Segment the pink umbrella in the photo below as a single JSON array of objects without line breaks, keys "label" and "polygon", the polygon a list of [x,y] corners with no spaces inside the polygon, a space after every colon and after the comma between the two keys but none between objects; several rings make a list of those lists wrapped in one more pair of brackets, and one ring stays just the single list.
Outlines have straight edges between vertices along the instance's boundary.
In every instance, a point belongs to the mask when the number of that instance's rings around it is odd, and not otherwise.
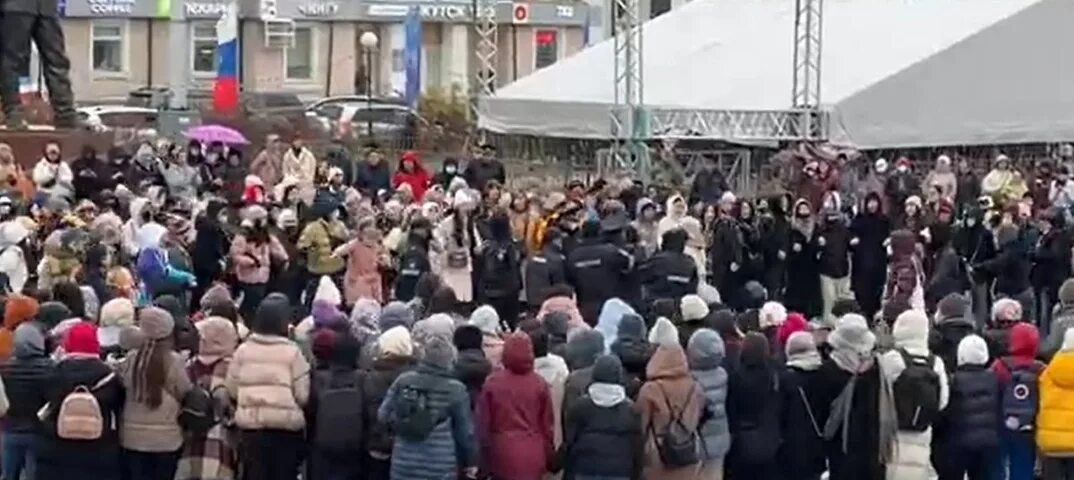
[{"label": "pink umbrella", "polygon": [[205,143],[219,142],[231,145],[249,144],[248,140],[239,132],[229,127],[218,125],[203,125],[190,128],[184,134],[187,138]]}]

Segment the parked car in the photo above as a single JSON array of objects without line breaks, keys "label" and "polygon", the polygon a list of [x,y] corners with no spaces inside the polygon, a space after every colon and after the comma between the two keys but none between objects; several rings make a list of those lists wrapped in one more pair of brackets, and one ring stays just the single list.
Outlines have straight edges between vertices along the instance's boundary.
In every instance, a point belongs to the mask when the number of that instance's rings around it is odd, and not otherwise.
[{"label": "parked car", "polygon": [[157,122],[158,110],[152,108],[136,107],[121,105],[98,105],[94,106],[81,107],[76,110],[83,125],[93,131],[102,132],[122,128],[140,129],[155,128]]},{"label": "parked car", "polygon": [[382,103],[369,105],[361,101],[360,103],[340,103],[339,113],[335,115],[331,121],[331,131],[334,136],[345,139],[356,139],[360,141],[372,141],[392,149],[413,149],[420,129],[428,124],[416,111],[403,105]]},{"label": "parked car", "polygon": [[[306,116],[306,104],[293,92],[284,92],[242,91],[240,95],[240,113],[244,120],[258,125],[262,129],[270,131],[283,131],[308,132],[308,124]],[[126,105],[130,106],[165,109],[172,91],[167,87],[144,87],[129,92]],[[211,112],[212,102],[211,90],[199,89],[187,90],[187,102],[189,107],[204,112]]]}]

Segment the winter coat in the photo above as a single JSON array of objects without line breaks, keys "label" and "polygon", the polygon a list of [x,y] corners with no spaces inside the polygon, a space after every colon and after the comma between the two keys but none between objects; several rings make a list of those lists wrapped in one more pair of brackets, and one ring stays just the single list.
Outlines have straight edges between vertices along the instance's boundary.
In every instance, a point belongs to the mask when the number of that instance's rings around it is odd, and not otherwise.
[{"label": "winter coat", "polygon": [[1067,350],[1057,353],[1039,377],[1039,408],[1036,429],[1036,441],[1038,449],[1047,456],[1071,457],[1074,453],[1074,351]]},{"label": "winter coat", "polygon": [[324,220],[317,220],[305,226],[296,245],[298,249],[307,253],[306,266],[309,272],[315,275],[331,275],[343,270],[345,263],[343,259],[332,255],[334,245],[336,240],[333,236],[333,225]]},{"label": "winter coat", "polygon": [[1030,270],[1030,263],[1023,250],[1017,238],[1003,239],[996,257],[976,264],[973,269],[992,276],[995,280],[993,288],[995,293],[1013,297],[1017,297],[1030,288],[1029,276]]},{"label": "winter coat", "polygon": [[416,168],[411,172],[405,172],[401,166],[397,169],[391,179],[391,186],[396,189],[400,188],[404,184],[410,187],[414,201],[421,202],[428,187],[431,181],[431,176],[418,162],[416,154],[411,158]]},{"label": "winter coat", "polygon": [[295,178],[301,188],[312,188],[314,184],[317,164],[317,159],[310,150],[306,148],[302,148],[297,154],[293,148],[288,148],[283,156],[282,165],[283,178]]},{"label": "winter coat", "polygon": [[581,328],[589,328],[588,324],[586,324],[578,308],[577,304],[573,298],[565,297],[550,297],[543,302],[537,316],[538,320],[542,320],[546,315],[553,312],[562,312],[567,314],[569,319],[568,324],[568,329]]},{"label": "winter coat", "polygon": [[270,235],[267,242],[259,243],[251,241],[244,235],[236,235],[231,244],[230,254],[235,267],[235,274],[239,282],[249,284],[264,284],[268,282],[273,263],[282,264],[288,261],[287,254],[282,245],[274,236]]},{"label": "winter coat", "polygon": [[696,430],[700,423],[702,412],[706,404],[703,388],[690,377],[686,355],[682,348],[676,345],[657,347],[647,367],[647,382],[641,387],[635,407],[641,416],[643,428],[646,433],[645,478],[666,480],[693,479],[696,472],[694,468],[667,468],[660,459],[652,433],[665,431],[675,418],[680,418],[687,429]]},{"label": "winter coat", "polygon": [[934,257],[932,274],[928,277],[924,292],[926,304],[930,311],[934,309],[938,302],[950,293],[964,293],[969,286],[967,273],[960,258],[954,248],[945,245]]},{"label": "winter coat", "polygon": [[786,289],[784,303],[789,310],[802,312],[808,319],[820,315],[822,308],[819,276],[820,272],[818,237],[819,238],[818,228],[814,227],[810,230],[797,227],[790,230],[790,249],[787,253],[787,259],[786,266],[787,270]]},{"label": "winter coat", "polygon": [[1074,305],[1068,305],[1060,304],[1055,307],[1053,314],[1052,324],[1047,337],[1040,345],[1040,357],[1046,360],[1050,360],[1061,348],[1065,332],[1070,328],[1074,327]]},{"label": "winter coat", "polygon": [[714,331],[706,330],[693,342],[688,345],[688,355],[691,377],[701,386],[705,399],[705,420],[698,431],[701,438],[701,457],[708,460],[723,459],[727,454],[731,445],[727,407],[729,374],[722,366],[724,354],[724,346],[722,341]]},{"label": "winter coat", "polygon": [[558,449],[562,443],[563,403],[566,381],[570,373],[565,360],[561,357],[551,353],[541,357],[536,358],[534,362],[534,370],[546,383],[549,389],[554,415],[554,447]]},{"label": "winter coat", "polygon": [[734,440],[730,454],[732,465],[754,466],[775,462],[781,440],[780,415],[782,408],[780,392],[782,387],[779,382],[779,374],[772,366],[768,358],[761,355],[752,355],[748,349],[744,349],[739,368],[730,374],[727,410],[731,434]]},{"label": "winter coat", "polygon": [[476,407],[483,386],[487,378],[492,371],[493,367],[481,349],[465,349],[458,352],[454,369],[456,378],[466,386],[470,399],[471,407]]},{"label": "winter coat", "polygon": [[[474,248],[481,243],[476,227],[471,230],[465,227],[461,229],[462,238],[457,238],[454,226],[456,215],[451,215],[440,222],[434,232],[434,237],[443,250],[435,255],[430,255],[434,272],[438,273],[444,285],[450,288],[454,291],[459,302],[469,302],[474,300],[474,288],[472,274],[474,270]],[[454,251],[466,256],[467,260],[465,267],[453,267],[449,265],[448,258]]]},{"label": "winter coat", "polygon": [[[1003,337],[989,345],[991,357],[996,359],[991,366],[992,371],[996,373],[999,380],[1001,390],[1007,388],[1011,378],[1011,374],[1004,361],[1015,367],[1021,367],[1040,363],[1036,358],[1039,347],[1039,332],[1029,324],[1017,323],[1001,331]],[[986,342],[990,339],[986,335]]]},{"label": "winter coat", "polygon": [[[880,416],[879,411],[881,382],[887,381],[881,377],[879,366],[875,364],[864,372],[858,375],[854,389],[851,410],[849,416],[850,424],[847,428],[846,439],[840,433],[825,441],[825,447],[829,462],[830,480],[885,479],[885,467],[880,461]],[[828,359],[823,362],[819,372],[820,389],[822,402],[830,405],[843,391],[853,375],[836,364],[834,360]],[[844,442],[848,445],[847,450],[843,448]]]},{"label": "winter coat", "polygon": [[482,457],[488,471],[496,478],[509,478],[521,480],[536,480],[542,478],[547,464],[554,451],[554,413],[548,386],[533,370],[534,360],[532,343],[523,333],[507,337],[504,348],[504,368],[488,376],[477,406],[478,437],[482,443]]},{"label": "winter coat", "polygon": [[[895,458],[887,465],[887,479],[895,480],[929,479],[932,430],[931,427],[921,432],[899,430],[897,437],[897,446]],[[907,367],[899,350],[903,350],[912,356],[931,356],[927,343],[928,333],[927,322],[923,325],[914,324],[903,327],[905,317],[901,316],[896,322],[892,332],[896,349],[887,352],[878,358],[887,382],[894,383]],[[933,369],[939,378],[940,388],[939,408],[941,412],[947,406],[949,399],[949,390],[948,379],[943,360],[934,356]]]},{"label": "winter coat", "polygon": [[182,359],[177,353],[171,353],[166,364],[167,371],[161,397],[161,405],[154,407],[138,401],[133,389],[136,372],[135,360],[139,352],[133,351],[128,353],[123,362],[119,365],[118,372],[128,392],[126,396],[120,426],[120,437],[123,448],[141,452],[174,452],[180,449],[183,443],[183,433],[177,421],[178,416],[182,409],[181,404],[183,397],[191,390],[192,385],[185,371]]},{"label": "winter coat", "polygon": [[365,428],[365,445],[366,451],[377,456],[384,458],[390,455],[394,441],[388,422],[381,421],[378,415],[378,411],[384,400],[390,387],[400,375],[413,368],[412,358],[388,356],[375,359],[372,365],[372,369],[362,374],[363,415],[363,424]]},{"label": "winter coat", "polygon": [[344,300],[348,305],[352,305],[363,297],[375,300],[379,303],[384,301],[383,284],[380,269],[380,261],[383,252],[379,246],[371,247],[360,241],[356,240],[348,243],[347,248],[347,260],[343,283]]},{"label": "winter coat", "polygon": [[564,464],[565,478],[641,479],[644,434],[640,417],[629,398],[610,406],[598,406],[590,396],[583,396],[564,416]]},{"label": "winter coat", "polygon": [[370,197],[375,198],[379,190],[390,191],[392,187],[390,167],[383,161],[374,165],[367,162],[363,162],[358,165],[355,186],[364,197]]},{"label": "winter coat", "polygon": [[811,478],[818,475],[826,469],[826,464],[823,433],[829,415],[830,403],[825,401],[821,388],[822,384],[820,371],[788,366],[780,373],[779,387],[783,410],[781,417],[781,432],[782,442],[777,459],[786,474],[786,478]]},{"label": "winter coat", "polygon": [[1030,274],[1031,283],[1035,289],[1052,291],[1058,288],[1063,281],[1070,276],[1071,245],[1067,238],[1067,233],[1054,228],[1039,239],[1032,252],[1032,266]]},{"label": "winter coat", "polygon": [[51,196],[71,198],[74,194],[73,185],[74,176],[70,166],[65,162],[52,163],[43,158],[36,163],[32,173],[32,178],[38,192]]},{"label": "winter coat", "polygon": [[47,388],[46,398],[50,413],[43,422],[43,431],[36,449],[37,463],[36,478],[47,479],[61,478],[60,472],[78,471],[85,472],[88,478],[118,478],[120,460],[119,427],[119,416],[123,406],[124,390],[119,376],[114,376],[102,386],[92,392],[100,407],[104,428],[100,439],[89,441],[65,440],[58,437],[57,426],[58,407],[77,386],[95,385],[113,373],[112,367],[95,358],[69,357],[58,363]]},{"label": "winter coat", "polygon": [[484,160],[473,160],[468,163],[462,175],[466,181],[469,187],[483,192],[490,181],[495,181],[502,185],[506,184],[506,178],[504,166],[499,160],[493,159],[486,159]]},{"label": "winter coat", "polygon": [[270,147],[261,150],[255,157],[249,167],[250,174],[258,176],[267,188],[271,189],[282,180],[282,167],[283,159],[279,152]]},{"label": "winter coat", "polygon": [[196,198],[199,185],[199,178],[197,169],[191,165],[168,162],[164,164],[161,173],[169,195],[178,198]]},{"label": "winter coat", "polygon": [[689,197],[690,204],[695,204],[701,202],[708,204],[718,202],[724,191],[728,191],[728,186],[725,178],[722,172],[715,168],[701,170],[695,177],[693,181]]},{"label": "winter coat", "polygon": [[9,407],[2,419],[5,433],[41,433],[41,422],[37,413],[46,402],[47,390],[54,374],[55,365],[49,357],[45,347],[45,338],[40,330],[31,325],[19,329],[14,340],[14,356],[0,367],[0,374]]},{"label": "winter coat", "polygon": [[389,426],[394,419],[400,392],[412,385],[418,383],[429,385],[428,408],[440,413],[444,418],[425,439],[416,442],[396,436],[392,448],[390,479],[396,480],[453,478],[458,469],[476,465],[477,449],[475,442],[473,418],[471,412],[465,386],[453,377],[453,373],[444,366],[423,363],[414,370],[401,374],[388,390],[377,412],[379,421]]},{"label": "winter coat", "polygon": [[309,399],[311,367],[297,345],[286,338],[254,333],[235,352],[228,373],[226,382],[229,393],[236,402],[235,422],[238,427],[247,430],[278,430],[301,431],[306,425],[303,409]]},{"label": "winter coat", "polygon": [[937,432],[954,451],[988,451],[999,447],[1000,414],[1000,393],[997,377],[986,366],[967,364],[956,367],[951,377],[951,396],[948,409],[943,412]]},{"label": "winter coat", "polygon": [[[188,436],[185,441],[176,474],[175,480],[231,480],[235,478],[239,461],[238,456],[236,431],[223,420],[211,428],[204,436],[199,438]],[[191,360],[186,370],[192,382],[212,392],[221,387],[226,388],[226,377],[230,362],[230,357],[224,357],[207,364],[198,359]]]},{"label": "winter coat", "polygon": [[[557,284],[567,284],[566,269],[566,257],[555,246],[549,245],[530,258],[526,263],[524,269],[525,298],[530,305],[540,305],[547,300],[545,297],[547,289]],[[577,312],[577,305],[573,308]]]},{"label": "winter coat", "polygon": [[[890,224],[887,218],[881,214],[873,214],[861,213],[852,220],[850,228],[852,242],[857,239],[856,245],[852,246],[852,262],[851,285],[858,303],[866,314],[874,313],[880,309],[880,298],[883,292],[884,281],[886,272],[886,254],[884,242],[890,234]],[[875,197],[874,193],[865,198]]]},{"label": "winter coat", "polygon": [[850,276],[850,269],[849,244],[851,236],[842,219],[832,221],[826,221],[820,224],[818,241],[819,251],[818,261],[820,274],[831,278],[842,278]]},{"label": "winter coat", "polygon": [[928,347],[930,352],[942,360],[949,373],[954,371],[957,364],[957,354],[959,343],[967,336],[976,332],[976,328],[973,319],[961,317],[943,318],[938,320],[934,328],[930,329]]},{"label": "winter coat", "polygon": [[628,397],[636,399],[639,391],[646,380],[646,371],[653,349],[651,345],[645,338],[623,335],[623,330],[621,329],[618,337],[611,346],[611,352],[618,356],[623,366],[624,376],[623,383]]}]

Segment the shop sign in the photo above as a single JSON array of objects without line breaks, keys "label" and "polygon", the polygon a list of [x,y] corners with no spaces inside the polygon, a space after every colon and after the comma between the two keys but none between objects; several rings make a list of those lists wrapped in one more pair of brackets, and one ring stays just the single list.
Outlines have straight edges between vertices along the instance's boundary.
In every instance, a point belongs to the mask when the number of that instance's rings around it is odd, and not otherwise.
[{"label": "shop sign", "polygon": [[228,3],[219,3],[213,2],[209,3],[195,2],[186,2],[184,5],[184,11],[186,16],[191,17],[220,17],[228,10]]},{"label": "shop sign", "polygon": [[340,8],[339,4],[332,2],[312,2],[308,3],[300,4],[298,8],[299,13],[307,17],[318,17],[331,16],[335,15],[339,12]]},{"label": "shop sign", "polygon": [[136,1],[134,0],[88,0],[89,11],[91,15],[100,16],[127,16],[132,15]]},{"label": "shop sign", "polygon": [[[434,21],[449,21],[468,20],[473,17],[473,10],[470,6],[458,4],[419,4],[419,10],[420,16],[424,19]],[[368,6],[368,15],[372,17],[404,17],[409,13],[410,5],[378,4]]]}]

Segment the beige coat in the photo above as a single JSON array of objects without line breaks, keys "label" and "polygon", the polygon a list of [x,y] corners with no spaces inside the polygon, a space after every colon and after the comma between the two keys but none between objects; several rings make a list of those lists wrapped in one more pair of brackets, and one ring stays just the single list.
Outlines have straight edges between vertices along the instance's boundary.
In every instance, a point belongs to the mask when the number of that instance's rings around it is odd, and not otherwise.
[{"label": "beige coat", "polygon": [[134,361],[137,355],[136,351],[128,354],[118,368],[123,384],[128,391],[125,402],[119,430],[122,448],[142,452],[174,452],[179,450],[183,443],[183,436],[177,420],[181,409],[181,400],[193,386],[184,370],[184,362],[177,353],[173,353],[169,366],[161,405],[155,408],[137,401],[133,391]]},{"label": "beige coat", "polygon": [[307,403],[310,391],[310,366],[297,345],[289,339],[283,337],[253,334],[236,350],[228,371],[226,383],[229,393],[236,402],[235,424],[241,429],[254,430],[272,429],[298,431],[306,427],[303,408]]},{"label": "beige coat", "polygon": [[[689,373],[686,355],[682,348],[676,346],[660,346],[654,353],[647,366],[646,373],[648,381],[644,384],[639,392],[635,407],[642,419],[642,426],[646,439],[644,471],[644,478],[666,480],[694,480],[697,466],[675,469],[668,469],[663,466],[649,429],[650,423],[654,432],[661,432],[672,420],[674,415],[681,411],[684,425],[693,432],[697,429],[705,402],[702,387],[695,382]],[[674,414],[668,410],[668,401],[675,410]]]}]

